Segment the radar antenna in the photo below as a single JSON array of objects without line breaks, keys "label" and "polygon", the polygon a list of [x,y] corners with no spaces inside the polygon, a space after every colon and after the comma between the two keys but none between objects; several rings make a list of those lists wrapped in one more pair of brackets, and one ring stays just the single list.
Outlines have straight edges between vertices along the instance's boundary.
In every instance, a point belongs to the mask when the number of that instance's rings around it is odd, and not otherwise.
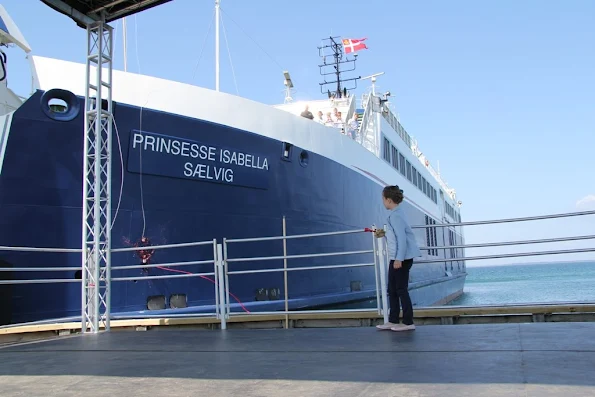
[{"label": "radar antenna", "polygon": [[[335,74],[336,80],[332,81],[328,81],[324,77],[324,82],[320,83],[321,89],[321,93],[327,93],[328,97],[334,96],[338,98],[347,97],[347,90],[352,90],[357,88],[357,81],[361,76],[345,79],[341,78],[341,73],[355,70],[355,64],[358,54],[354,54],[352,59],[344,54],[342,41],[340,37],[335,36],[323,40],[323,45],[319,48],[319,55],[322,59],[322,64],[319,65],[321,75],[323,76]],[[333,58],[331,62],[327,62],[327,56],[324,49],[331,48],[331,54],[327,55]],[[341,65],[351,63],[353,68],[341,70]],[[353,87],[348,88],[343,85],[344,82],[354,82]],[[329,84],[336,85],[333,92],[328,88],[323,87]]]},{"label": "radar antenna", "polygon": [[376,81],[378,76],[384,75],[384,72],[380,72],[365,77],[361,77],[361,80],[365,80],[370,79],[372,84],[371,86],[371,90],[373,110],[377,112],[382,112],[386,103],[388,103],[388,97],[392,94],[388,91],[382,95],[382,98],[377,94],[376,89]]},{"label": "radar antenna", "polygon": [[292,102],[293,100],[292,96],[291,96],[294,86],[288,71],[283,71],[284,76],[285,94],[285,99],[284,103],[286,104]]}]

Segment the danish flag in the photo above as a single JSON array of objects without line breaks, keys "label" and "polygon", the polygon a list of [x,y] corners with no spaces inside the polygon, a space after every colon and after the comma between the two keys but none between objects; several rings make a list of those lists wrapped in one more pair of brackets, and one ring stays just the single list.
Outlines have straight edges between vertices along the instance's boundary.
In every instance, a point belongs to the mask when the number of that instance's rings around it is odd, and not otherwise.
[{"label": "danish flag", "polygon": [[342,42],[344,50],[346,54],[352,53],[360,50],[367,49],[366,43],[362,43],[368,38],[364,38],[362,39],[343,39]]}]

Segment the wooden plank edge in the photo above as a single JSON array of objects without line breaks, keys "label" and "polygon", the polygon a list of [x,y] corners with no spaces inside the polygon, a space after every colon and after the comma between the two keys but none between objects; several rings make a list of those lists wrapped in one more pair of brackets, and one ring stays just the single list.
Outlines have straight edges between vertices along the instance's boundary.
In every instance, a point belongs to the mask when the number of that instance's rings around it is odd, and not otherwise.
[{"label": "wooden plank edge", "polygon": [[[414,318],[431,318],[473,316],[513,315],[584,313],[595,313],[595,304],[557,305],[549,304],[547,305],[505,306],[450,308],[424,308],[414,309]],[[168,326],[201,325],[220,324],[220,320],[215,317],[179,317],[177,318],[157,318],[113,320],[109,323],[112,328],[147,327]],[[291,320],[329,320],[352,319],[382,319],[376,310],[348,312],[290,313],[287,317]],[[68,330],[73,331],[81,331],[81,322],[66,322],[62,323],[39,324],[16,326],[5,328],[0,328],[0,336],[13,334]],[[285,321],[286,315],[282,313],[278,314],[232,314],[226,321],[231,323],[276,321]]]}]

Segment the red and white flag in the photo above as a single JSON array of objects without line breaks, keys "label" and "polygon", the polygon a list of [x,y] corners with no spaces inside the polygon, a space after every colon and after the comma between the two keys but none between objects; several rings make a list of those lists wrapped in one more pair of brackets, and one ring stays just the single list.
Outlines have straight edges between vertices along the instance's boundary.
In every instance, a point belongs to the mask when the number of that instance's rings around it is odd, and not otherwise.
[{"label": "red and white flag", "polygon": [[344,39],[342,40],[344,51],[347,54],[355,52],[360,50],[367,49],[366,43],[362,43],[368,38],[364,38],[362,39]]}]

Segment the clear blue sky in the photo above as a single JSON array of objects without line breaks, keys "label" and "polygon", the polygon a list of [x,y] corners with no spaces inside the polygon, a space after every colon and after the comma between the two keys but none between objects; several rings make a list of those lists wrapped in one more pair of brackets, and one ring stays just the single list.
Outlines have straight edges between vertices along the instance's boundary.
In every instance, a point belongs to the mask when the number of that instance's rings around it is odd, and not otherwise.
[{"label": "clear blue sky", "polygon": [[[372,0],[364,3],[332,0],[319,1],[281,2],[274,0],[222,0],[221,69],[221,90],[270,104],[283,102],[282,69],[288,69],[298,90],[297,99],[320,98],[317,45],[330,34],[351,38],[367,37],[368,50],[359,55],[358,71],[362,76],[382,71],[386,73],[378,82],[380,90],[390,90],[402,123],[435,165],[439,159],[442,173],[464,203],[461,210],[464,221],[527,216],[595,209],[595,51],[595,2],[589,0],[557,1],[519,0],[484,1],[468,0],[386,1]],[[176,0],[128,19],[128,70],[214,89],[214,1]],[[3,4],[25,35],[35,54],[84,63],[86,34],[69,19],[36,0],[3,0]],[[595,216],[588,217],[466,228],[467,243],[505,241],[595,234]],[[475,250],[468,250],[467,256],[475,255],[595,246],[595,240]],[[29,93],[28,67],[17,50],[9,51],[9,84],[21,95]],[[484,263],[595,259],[595,253],[489,261]],[[116,68],[123,69],[121,22],[116,22]],[[211,29],[194,79],[196,65],[210,24]],[[226,38],[229,44],[237,85],[237,92],[229,60]]]}]

